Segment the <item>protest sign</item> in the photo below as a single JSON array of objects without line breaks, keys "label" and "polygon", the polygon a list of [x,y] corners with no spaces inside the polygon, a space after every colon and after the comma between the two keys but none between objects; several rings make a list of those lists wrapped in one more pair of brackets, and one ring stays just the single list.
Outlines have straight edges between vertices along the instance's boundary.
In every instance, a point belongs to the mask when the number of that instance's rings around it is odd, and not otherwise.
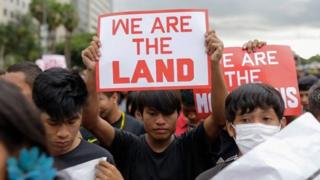
[{"label": "protest sign", "polygon": [[72,180],[82,179],[83,180],[91,180],[95,179],[96,171],[97,171],[96,166],[99,162],[100,161],[106,161],[106,157],[101,157],[103,158],[99,158],[82,163],[65,169],[59,172],[62,174],[67,174],[70,178]]},{"label": "protest sign", "polygon": [[228,166],[212,179],[215,180],[226,180],[224,179],[233,180],[233,179],[240,180],[254,179],[257,180],[299,180],[320,179],[320,123],[309,113],[305,113],[271,138],[256,147]]},{"label": "protest sign", "polygon": [[209,87],[209,63],[204,44],[205,39],[204,35],[208,28],[208,14],[206,10],[163,10],[161,11],[148,11],[132,12],[114,13],[103,15],[99,17],[98,34],[101,44],[100,50],[101,54],[100,60],[97,66],[97,87],[98,91],[115,91],[138,90],[163,89],[173,89],[200,88]]},{"label": "protest sign", "polygon": [[65,61],[65,56],[63,55],[52,54],[42,55],[42,59],[38,59],[36,62],[36,63],[43,71],[51,68],[58,67],[63,68],[67,68],[66,59]]},{"label": "protest sign", "polygon": [[[299,115],[301,112],[300,99],[297,81],[297,78],[294,59],[290,48],[286,46],[267,45],[253,53],[248,53],[240,48],[225,48],[221,62],[221,66],[224,78],[229,92],[243,84],[252,83],[266,83],[276,88],[281,94],[285,104],[286,109],[285,111],[285,115]],[[212,112],[211,103],[211,94],[210,89],[194,89],[194,96],[196,104],[196,110],[200,116],[205,117]]]}]

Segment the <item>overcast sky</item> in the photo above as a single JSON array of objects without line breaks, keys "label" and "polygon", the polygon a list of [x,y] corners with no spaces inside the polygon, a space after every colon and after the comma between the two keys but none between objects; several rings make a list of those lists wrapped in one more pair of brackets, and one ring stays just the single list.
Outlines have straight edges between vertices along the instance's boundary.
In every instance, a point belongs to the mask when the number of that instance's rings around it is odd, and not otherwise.
[{"label": "overcast sky", "polygon": [[114,0],[113,8],[115,12],[137,10],[149,10],[187,8],[204,8],[209,10],[210,20],[211,27],[215,29],[224,42],[226,47],[231,46],[240,46],[248,40],[253,39],[265,40],[269,44],[276,44],[289,45],[298,54],[305,58],[318,54],[320,54],[320,15],[319,10],[320,4],[320,0]]}]

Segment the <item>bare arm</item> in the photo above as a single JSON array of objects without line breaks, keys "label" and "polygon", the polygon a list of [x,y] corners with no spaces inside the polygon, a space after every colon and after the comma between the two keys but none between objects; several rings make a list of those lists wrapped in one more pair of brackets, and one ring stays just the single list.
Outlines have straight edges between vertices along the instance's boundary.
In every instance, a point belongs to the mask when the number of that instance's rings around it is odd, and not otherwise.
[{"label": "bare arm", "polygon": [[96,80],[95,75],[96,71],[95,67],[98,62],[100,55],[99,49],[100,47],[100,43],[97,37],[94,37],[89,47],[82,51],[82,57],[83,61],[87,68],[88,72],[86,78],[86,83],[89,95],[87,103],[83,110],[83,116],[82,120],[84,127],[94,134],[98,139],[102,145],[110,146],[114,139],[115,135],[115,131],[113,127],[99,116],[99,104],[96,89]]},{"label": "bare arm", "polygon": [[207,52],[210,57],[211,61],[211,68],[212,72],[211,77],[211,96],[212,114],[206,119],[204,123],[205,129],[209,139],[213,140],[217,138],[220,132],[225,125],[225,121],[226,121],[224,112],[225,110],[224,106],[225,102],[225,99],[227,95],[227,91],[226,86],[219,63],[223,53],[223,43],[216,35],[215,31],[211,31],[206,34],[206,44]]}]

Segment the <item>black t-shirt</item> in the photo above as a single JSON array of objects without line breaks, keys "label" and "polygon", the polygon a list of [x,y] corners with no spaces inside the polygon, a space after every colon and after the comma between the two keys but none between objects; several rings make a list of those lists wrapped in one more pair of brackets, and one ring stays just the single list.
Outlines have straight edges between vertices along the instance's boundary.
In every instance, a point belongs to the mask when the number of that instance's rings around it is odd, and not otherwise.
[{"label": "black t-shirt", "polygon": [[[122,117],[124,114],[124,125],[123,130],[127,131],[136,135],[139,136],[145,133],[144,127],[142,123],[138,120],[131,116],[123,113],[119,119],[114,124],[110,124],[115,128],[116,128],[120,129],[122,121]],[[84,128],[82,127],[80,130],[81,134],[83,138],[84,139],[91,143],[100,144],[96,137],[90,132]]]},{"label": "black t-shirt", "polygon": [[124,131],[116,130],[115,138],[110,148],[111,153],[114,155],[115,161],[117,166],[126,180],[188,180],[188,179],[192,180],[199,174],[209,168],[212,167],[219,156],[220,146],[219,148],[220,140],[219,138],[210,145],[202,123],[198,128],[186,133],[172,142],[164,152],[160,153],[154,152],[147,144],[145,135],[138,137]]},{"label": "black t-shirt", "polygon": [[127,114],[123,113],[118,121],[117,120],[114,124],[110,124],[114,127],[120,129],[122,121],[122,117],[124,114],[124,125],[123,130],[130,132],[138,136],[139,136],[145,133],[143,123],[131,116]]},{"label": "black t-shirt", "polygon": [[85,140],[81,140],[80,144],[74,149],[71,151],[63,155],[55,157],[55,163],[57,167],[59,170],[74,166],[88,161],[93,160],[98,158],[107,157],[107,161],[113,164],[114,164],[114,160],[112,155],[111,155],[109,151],[97,145],[89,143]]}]

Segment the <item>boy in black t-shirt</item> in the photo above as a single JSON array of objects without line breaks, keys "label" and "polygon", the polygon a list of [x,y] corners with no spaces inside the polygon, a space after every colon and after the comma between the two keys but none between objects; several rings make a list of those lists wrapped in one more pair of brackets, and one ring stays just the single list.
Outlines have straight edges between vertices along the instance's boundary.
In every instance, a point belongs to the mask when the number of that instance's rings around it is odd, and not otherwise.
[{"label": "boy in black t-shirt", "polygon": [[[119,106],[120,100],[120,93],[118,92],[107,92],[103,93],[99,93],[98,95],[99,101],[99,113],[100,117],[109,123],[115,128],[122,129],[126,131],[130,132],[138,136],[144,134],[144,128],[142,122],[138,120],[126,113],[121,111]],[[81,133],[84,139],[85,139],[89,142],[99,144],[98,140],[88,131],[82,127],[81,132]]]},{"label": "boy in black t-shirt", "polygon": [[[210,31],[206,36],[206,41],[207,53],[211,56],[212,72],[212,85],[214,84],[212,95],[215,100],[212,105],[214,110],[212,118],[206,120],[194,130],[189,132],[178,138],[175,138],[174,133],[176,122],[180,108],[180,95],[175,91],[144,91],[139,93],[138,105],[138,109],[142,116],[146,133],[144,136],[139,137],[123,131],[114,129],[111,125],[99,117],[97,102],[97,95],[95,87],[95,67],[96,63],[99,58],[99,50],[100,44],[99,40],[95,37],[90,46],[82,52],[83,60],[88,69],[87,85],[90,95],[90,99],[88,105],[83,114],[84,126],[95,134],[102,145],[109,147],[113,154],[117,165],[125,179],[137,179],[141,180],[160,179],[193,179],[201,172],[213,166],[213,162],[212,158],[217,159],[220,148],[220,132],[225,123],[224,113],[224,103],[226,92],[226,88],[223,82],[222,76],[216,75],[221,72],[219,63],[223,50],[223,43],[219,40],[214,31]],[[220,94],[215,93],[217,90]],[[217,86],[220,82],[221,85]]]},{"label": "boy in black t-shirt", "polygon": [[42,120],[46,131],[48,147],[51,155],[53,155],[58,168],[63,169],[95,159],[103,157],[107,157],[107,161],[113,163],[113,157],[108,151],[94,144],[92,144],[80,139],[79,130],[82,118],[82,109],[87,100],[88,94],[85,84],[81,77],[77,74],[61,68],[53,68],[40,73],[35,80],[33,88],[33,100],[41,112],[41,120]]}]

